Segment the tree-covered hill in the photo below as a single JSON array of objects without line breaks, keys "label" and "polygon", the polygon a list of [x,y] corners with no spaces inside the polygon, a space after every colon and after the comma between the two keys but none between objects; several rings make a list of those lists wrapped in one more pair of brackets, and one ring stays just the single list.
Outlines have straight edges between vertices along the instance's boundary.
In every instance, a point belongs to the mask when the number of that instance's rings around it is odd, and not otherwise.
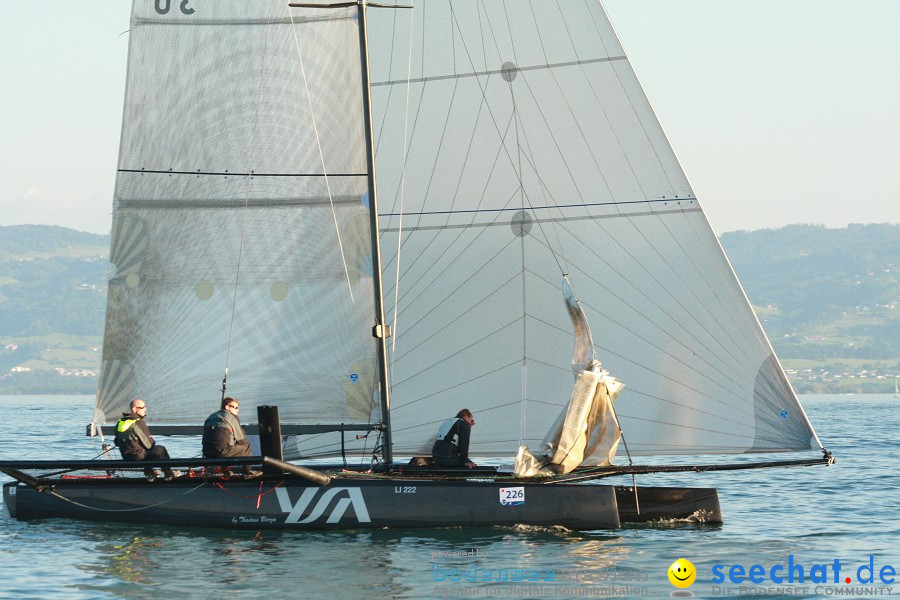
[{"label": "tree-covered hill", "polygon": [[[799,391],[833,392],[842,391],[892,392],[894,377],[900,374],[900,225],[878,224],[832,229],[809,225],[722,234],[721,241],[778,354]],[[58,227],[30,225],[0,227],[0,393],[93,392],[96,387],[105,304],[109,237]]]}]

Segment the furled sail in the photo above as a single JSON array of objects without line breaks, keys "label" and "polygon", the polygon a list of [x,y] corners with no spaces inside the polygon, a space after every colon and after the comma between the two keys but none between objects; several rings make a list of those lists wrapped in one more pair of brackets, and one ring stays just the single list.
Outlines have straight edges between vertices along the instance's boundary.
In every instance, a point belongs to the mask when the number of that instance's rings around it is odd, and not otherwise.
[{"label": "furled sail", "polygon": [[171,2],[135,1],[131,20],[127,86],[113,218],[111,267],[101,378],[94,423],[110,422],[135,396],[147,399],[153,423],[199,424],[218,406],[224,370],[228,366],[228,393],[240,398],[249,422],[255,421],[254,404],[276,404],[285,423],[370,423],[380,421],[377,393],[376,343],[372,336],[374,293],[358,29],[355,9],[298,11],[292,20],[286,1],[206,0]]},{"label": "furled sail", "polygon": [[601,363],[596,358],[588,322],[567,278],[563,279],[563,296],[575,333],[575,348],[572,359],[575,382],[570,399],[545,437],[539,449],[532,453],[527,446],[520,446],[516,455],[514,467],[515,473],[520,476],[549,475],[570,472],[580,466],[611,465],[621,437],[613,406],[615,398],[625,385],[602,369]]},{"label": "furled sail", "polygon": [[706,454],[807,450],[819,444],[647,100],[601,6],[596,1],[543,0],[425,0],[410,10],[371,11],[369,30],[385,303],[394,331],[390,360],[394,454],[428,453],[439,422],[466,406],[476,414],[470,455],[512,457],[519,446],[538,447],[570,396],[572,327],[557,298],[559,276],[571,273],[596,337],[596,351],[606,367],[628,384],[616,408],[631,454]]}]

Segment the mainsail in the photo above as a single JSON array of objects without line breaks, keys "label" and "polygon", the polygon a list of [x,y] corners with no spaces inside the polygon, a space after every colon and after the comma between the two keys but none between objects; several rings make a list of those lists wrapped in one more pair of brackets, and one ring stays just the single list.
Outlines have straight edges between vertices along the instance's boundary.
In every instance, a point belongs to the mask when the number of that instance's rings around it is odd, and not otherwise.
[{"label": "mainsail", "polygon": [[631,454],[700,454],[808,450],[820,446],[642,90],[602,7],[592,0],[454,1],[426,0],[412,11],[373,11],[369,28],[384,275],[386,307],[395,316],[391,358],[392,425],[395,454],[428,453],[438,422],[465,406],[477,415],[470,454],[511,457],[520,445],[538,447],[570,395],[572,327],[559,300],[559,277],[570,274],[588,318],[602,365],[628,385],[615,406]]},{"label": "mainsail", "polygon": [[[560,297],[559,280],[569,276],[594,337],[591,351],[616,378],[629,384],[615,406],[631,454],[704,454],[806,450],[821,448],[645,96],[601,5],[592,0],[421,0],[411,9],[370,10],[367,48],[361,45],[359,5],[289,9],[285,0],[193,0],[182,2],[135,1],[115,206],[107,323],[95,423],[108,422],[136,395],[151,402],[153,422],[198,424],[217,404],[222,375],[245,406],[277,404],[286,423],[377,425],[388,420],[379,407],[379,344],[371,331],[383,300],[394,332],[389,359],[393,454],[428,454],[439,422],[466,406],[478,415],[470,455],[512,458],[520,446],[540,447],[571,397],[573,324]],[[297,448],[306,456],[350,452],[343,438],[308,437]],[[364,91],[372,92],[374,138],[367,144]],[[369,188],[376,180],[381,229],[374,232]],[[380,238],[384,291],[379,296],[373,240]]]},{"label": "mainsail", "polygon": [[374,306],[370,220],[358,32],[354,8],[291,17],[286,1],[197,0],[174,2],[135,1],[131,21],[127,87],[114,207],[109,292],[101,376],[94,423],[113,421],[132,397],[144,397],[150,403],[152,423],[201,424],[208,413],[218,408],[222,376],[228,366],[228,391],[241,398],[246,409],[258,404],[277,404],[286,423],[375,423],[381,419],[377,394],[377,345],[372,333]]}]

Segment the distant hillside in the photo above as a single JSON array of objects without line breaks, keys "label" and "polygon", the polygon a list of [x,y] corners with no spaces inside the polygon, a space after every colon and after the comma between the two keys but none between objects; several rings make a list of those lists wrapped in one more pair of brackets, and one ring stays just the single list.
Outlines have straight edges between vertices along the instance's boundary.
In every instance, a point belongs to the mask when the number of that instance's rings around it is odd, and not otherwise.
[{"label": "distant hillside", "polygon": [[109,236],[80,232],[62,227],[26,225],[0,227],[0,393],[92,393],[96,388],[106,296]]},{"label": "distant hillside", "polygon": [[32,258],[39,255],[52,256],[82,256],[86,254],[107,254],[109,247],[109,236],[82,232],[58,226],[34,225],[17,225],[13,226],[0,226],[0,263],[18,258]]},{"label": "distant hillside", "polygon": [[721,235],[721,241],[780,358],[790,370],[796,387],[801,391],[893,391],[893,376],[900,374],[900,225],[876,224],[872,225],[852,225],[842,229],[827,229],[821,226],[803,225],[749,232],[731,232]]},{"label": "distant hillside", "polygon": [[[732,232],[721,235],[722,243],[795,387],[802,392],[890,392],[900,369],[900,225],[878,224],[835,229],[806,225],[748,232]],[[96,388],[105,306],[109,237],[50,226],[0,226],[0,393],[92,393]]]}]

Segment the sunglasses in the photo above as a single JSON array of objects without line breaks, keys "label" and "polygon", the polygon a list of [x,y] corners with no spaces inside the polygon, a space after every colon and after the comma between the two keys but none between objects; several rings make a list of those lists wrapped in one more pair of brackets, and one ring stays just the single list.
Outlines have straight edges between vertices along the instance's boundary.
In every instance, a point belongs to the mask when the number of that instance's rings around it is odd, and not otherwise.
[{"label": "sunglasses", "polygon": [[226,409],[230,409],[239,410],[239,406],[231,404],[225,406]]}]

